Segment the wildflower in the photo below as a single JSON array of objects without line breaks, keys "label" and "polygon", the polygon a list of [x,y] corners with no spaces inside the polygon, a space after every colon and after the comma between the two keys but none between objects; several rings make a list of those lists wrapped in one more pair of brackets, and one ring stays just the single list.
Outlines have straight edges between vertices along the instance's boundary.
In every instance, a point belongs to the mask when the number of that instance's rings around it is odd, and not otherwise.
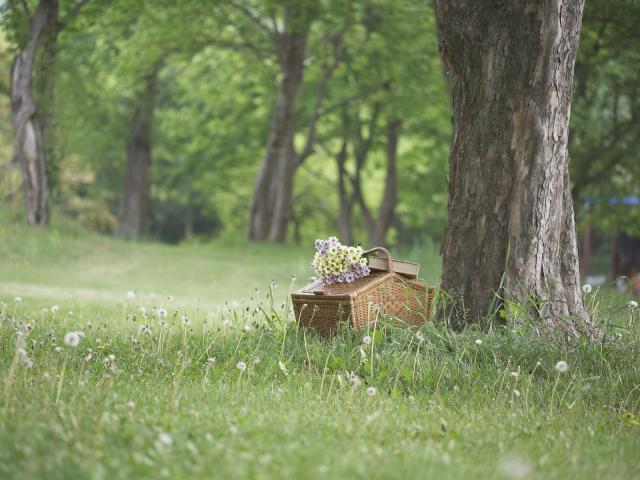
[{"label": "wildflower", "polygon": [[279,361],[278,364],[281,371],[286,375],[288,375],[288,373],[285,363],[281,361]]},{"label": "wildflower", "polygon": [[140,310],[139,308],[141,315],[142,313],[142,316],[146,317],[147,313],[146,308],[144,307],[140,307]]},{"label": "wildflower", "polygon": [[147,333],[149,331],[149,327],[147,325],[141,324],[139,327],[139,333]]},{"label": "wildflower", "polygon": [[634,309],[638,307],[638,302],[632,300],[628,302],[628,306],[629,308]]},{"label": "wildflower", "polygon": [[587,283],[582,286],[582,291],[586,294],[590,293],[592,291],[592,287],[591,285]]},{"label": "wildflower", "polygon": [[230,325],[230,321],[227,319],[226,318],[223,322],[223,326],[226,327],[228,327]]},{"label": "wildflower", "polygon": [[475,343],[476,346],[478,346],[482,345],[482,340],[478,339],[476,339],[474,343]]},{"label": "wildflower", "polygon": [[245,325],[243,328],[243,332],[247,333],[247,331],[248,333],[251,329],[250,325]]},{"label": "wildflower", "polygon": [[167,446],[171,446],[173,444],[173,440],[171,436],[167,433],[161,433],[158,438],[159,442],[163,445]]},{"label": "wildflower", "polygon": [[368,335],[364,337],[363,336],[362,343],[365,345],[370,345],[372,343],[372,339],[371,336]]},{"label": "wildflower", "polygon": [[20,303],[22,302],[22,298],[18,296],[17,295],[14,299],[15,303]]},{"label": "wildflower", "polygon": [[127,299],[130,300],[130,301],[135,299],[135,292],[131,291],[128,291],[126,295],[127,295]]},{"label": "wildflower", "polygon": [[207,359],[207,363],[210,364],[210,365],[215,363],[216,361],[216,357],[210,357]]},{"label": "wildflower", "polygon": [[240,361],[236,364],[236,368],[237,368],[242,371],[245,371],[247,367],[245,363],[241,361]]},{"label": "wildflower", "polygon": [[376,388],[372,386],[367,388],[366,392],[368,396],[375,396],[377,392]]},{"label": "wildflower", "polygon": [[111,354],[107,356],[102,360],[103,365],[107,365],[113,363],[115,360],[115,355]]},{"label": "wildflower", "polygon": [[64,342],[66,345],[74,348],[78,346],[80,342],[81,338],[78,332],[72,331],[74,332],[68,332],[64,337]]},{"label": "wildflower", "polygon": [[56,314],[59,310],[60,307],[58,305],[55,305],[51,306],[50,310],[52,314]]},{"label": "wildflower", "polygon": [[127,404],[127,406],[130,410],[134,410],[135,408],[135,403],[133,401],[129,401]]},{"label": "wildflower", "polygon": [[46,308],[42,308],[41,310],[41,314],[43,315],[47,315],[48,313],[48,309]]},{"label": "wildflower", "polygon": [[184,326],[189,325],[190,321],[190,320],[187,315],[182,315],[181,320]]},{"label": "wildflower", "polygon": [[173,296],[169,295],[167,298],[167,300],[169,303],[173,302],[175,298]]},{"label": "wildflower", "polygon": [[358,388],[361,384],[361,380],[355,373],[351,372],[346,375],[348,381],[351,385],[354,390]]},{"label": "wildflower", "polygon": [[417,331],[415,335],[416,339],[420,342],[423,342],[425,338],[423,333],[421,331]]},{"label": "wildflower", "polygon": [[83,360],[88,362],[89,361],[92,359],[92,354],[93,353],[89,352],[83,357]]},{"label": "wildflower", "polygon": [[521,393],[518,389],[514,389],[513,392],[513,396],[517,398],[518,397],[520,397]]},{"label": "wildflower", "polygon": [[260,363],[260,359],[259,357],[254,355],[252,358],[253,363],[256,364]]},{"label": "wildflower", "polygon": [[57,345],[54,349],[54,351],[58,353],[62,351],[62,348],[58,346]]},{"label": "wildflower", "polygon": [[156,312],[159,317],[164,318],[167,316],[167,310],[164,308],[158,308]]},{"label": "wildflower", "polygon": [[519,373],[515,371],[511,371],[513,372],[510,372],[510,376],[513,378],[517,379],[519,377]]},{"label": "wildflower", "polygon": [[568,365],[566,361],[562,360],[556,363],[555,369],[560,373],[566,372],[568,368]]}]

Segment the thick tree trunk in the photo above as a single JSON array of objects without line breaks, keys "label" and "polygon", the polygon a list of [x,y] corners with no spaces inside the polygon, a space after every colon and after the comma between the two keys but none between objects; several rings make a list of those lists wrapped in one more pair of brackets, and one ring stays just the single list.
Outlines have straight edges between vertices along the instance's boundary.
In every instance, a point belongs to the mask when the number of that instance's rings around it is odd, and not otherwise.
[{"label": "thick tree trunk", "polygon": [[152,152],[152,143],[151,138],[153,114],[155,102],[157,76],[160,68],[160,64],[144,78],[144,88],[140,95],[138,104],[132,118],[130,130],[130,138],[127,145],[127,163],[124,178],[118,233],[120,237],[136,239],[142,234],[145,224],[146,205],[148,196],[149,186],[148,178]]},{"label": "thick tree trunk", "polygon": [[450,297],[441,303],[440,315],[449,319],[454,327],[490,320],[504,304],[511,301],[527,305],[531,313],[549,327],[573,333],[590,330],[590,320],[584,309],[580,293],[576,236],[569,182],[567,144],[573,74],[584,0],[559,0],[510,2],[461,0],[453,1],[435,0],[441,52],[451,83],[453,107],[453,131],[449,177],[449,219],[442,245],[443,260],[442,289]]},{"label": "thick tree trunk", "polygon": [[299,87],[302,80],[307,39],[307,33],[305,29],[279,33],[277,41],[281,77],[278,94],[270,126],[265,153],[254,187],[249,220],[248,237],[252,240],[262,241],[266,240],[285,241],[287,227],[291,214],[291,202],[293,187],[293,176],[297,167],[297,158],[293,145],[293,141],[295,133],[296,99]]},{"label": "thick tree trunk", "polygon": [[[21,162],[26,201],[27,221],[33,225],[46,225],[48,221],[48,202],[49,190],[47,176],[46,149],[47,115],[42,117],[34,98],[33,89],[34,66],[39,43],[44,36],[55,41],[58,25],[58,0],[41,0],[30,22],[29,36],[26,44],[15,57],[11,71],[11,90],[12,122],[16,137],[15,156]],[[55,28],[56,32],[47,32],[47,28]]]}]

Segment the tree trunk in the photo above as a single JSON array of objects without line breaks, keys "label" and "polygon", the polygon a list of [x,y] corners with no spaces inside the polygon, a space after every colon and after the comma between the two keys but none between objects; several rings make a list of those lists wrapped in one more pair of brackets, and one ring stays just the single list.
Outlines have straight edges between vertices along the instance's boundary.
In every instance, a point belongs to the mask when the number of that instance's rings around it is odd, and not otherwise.
[{"label": "tree trunk", "polygon": [[375,221],[369,234],[369,246],[387,246],[386,240],[388,232],[394,218],[395,207],[397,202],[397,153],[399,138],[402,122],[400,119],[393,119],[388,123],[387,130],[387,165],[383,198],[379,210],[378,218]]},{"label": "tree trunk", "polygon": [[288,222],[291,216],[291,202],[293,187],[293,176],[297,167],[297,159],[293,146],[295,132],[296,98],[303,75],[307,38],[306,29],[280,33],[276,42],[278,49],[281,78],[276,102],[270,126],[265,153],[254,187],[249,220],[248,236],[250,240],[262,241],[266,240],[285,241]]},{"label": "tree trunk", "polygon": [[[43,37],[55,40],[57,35],[58,15],[58,0],[41,0],[38,5],[34,14],[30,20],[29,36],[26,44],[15,57],[11,71],[11,92],[12,122],[16,137],[15,148],[15,155],[22,165],[23,182],[25,191],[28,224],[45,226],[48,222],[48,199],[49,193],[47,175],[46,148],[45,142],[46,134],[46,116],[42,119],[33,94],[33,78],[35,59],[39,43]],[[47,28],[56,28],[56,32],[47,32]]]},{"label": "tree trunk", "polygon": [[354,196],[349,194],[346,186],[348,178],[348,173],[346,169],[347,151],[348,143],[346,137],[343,140],[341,148],[337,155],[335,156],[338,169],[338,183],[339,205],[339,214],[338,225],[340,229],[342,242],[347,245],[352,245],[354,240],[351,222],[354,202]]},{"label": "tree trunk", "polygon": [[152,145],[151,138],[153,114],[156,94],[156,84],[160,63],[144,78],[144,88],[140,95],[138,104],[132,118],[130,130],[130,138],[127,145],[127,163],[124,178],[118,233],[120,237],[138,239],[143,232],[145,221],[146,205],[148,197],[149,186],[148,177],[151,161]]},{"label": "tree trunk", "polygon": [[507,301],[526,304],[532,314],[549,327],[576,334],[580,331],[590,331],[590,320],[583,306],[579,282],[576,234],[569,182],[567,141],[574,66],[582,17],[583,0],[510,2],[461,0],[454,2],[435,0],[441,54],[451,81],[453,108],[453,134],[449,165],[449,218],[442,245],[443,262],[442,289],[449,297],[441,303],[440,315],[456,327],[491,320]]}]

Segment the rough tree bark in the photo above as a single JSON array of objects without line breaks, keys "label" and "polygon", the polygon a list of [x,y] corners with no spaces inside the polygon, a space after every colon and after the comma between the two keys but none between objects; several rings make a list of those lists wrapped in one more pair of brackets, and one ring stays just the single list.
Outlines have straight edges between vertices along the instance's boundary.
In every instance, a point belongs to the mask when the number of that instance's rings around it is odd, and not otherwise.
[{"label": "rough tree bark", "polygon": [[123,183],[123,188],[118,230],[119,236],[134,239],[138,239],[144,230],[146,207],[149,188],[148,176],[152,152],[152,143],[151,139],[153,112],[155,103],[157,78],[160,68],[159,63],[144,78],[144,86],[139,98],[139,102],[132,118],[130,130],[130,136],[127,146],[127,163]]},{"label": "rough tree bark", "polygon": [[591,330],[589,317],[584,308],[580,292],[576,235],[569,181],[567,144],[574,64],[578,45],[584,0],[533,0],[516,2],[459,0],[435,0],[441,54],[450,79],[453,105],[453,133],[449,164],[449,218],[442,245],[443,263],[442,288],[450,297],[441,303],[440,315],[458,327],[492,318],[506,301],[525,303],[542,325],[573,334]]},{"label": "rough tree bark", "polygon": [[[44,37],[49,42],[55,42],[59,31],[57,0],[41,0],[32,16],[26,13],[30,20],[29,34],[26,45],[18,53],[13,62],[11,72],[11,92],[12,122],[15,133],[15,156],[21,164],[26,203],[28,224],[45,226],[48,222],[48,202],[49,190],[47,176],[46,149],[47,122],[49,115],[42,115],[34,99],[33,81],[36,56],[40,42]],[[48,45],[45,53],[55,51],[55,45]],[[45,88],[45,93],[50,92],[49,88]]]}]

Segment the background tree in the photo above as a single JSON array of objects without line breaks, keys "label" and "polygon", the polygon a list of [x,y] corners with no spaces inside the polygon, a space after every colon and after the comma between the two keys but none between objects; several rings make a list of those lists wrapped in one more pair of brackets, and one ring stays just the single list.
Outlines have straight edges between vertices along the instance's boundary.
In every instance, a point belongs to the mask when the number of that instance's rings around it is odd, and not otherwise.
[{"label": "background tree", "polygon": [[442,289],[451,296],[450,302],[444,303],[442,315],[449,316],[455,326],[491,318],[510,301],[527,302],[529,311],[548,326],[576,334],[587,329],[589,320],[582,303],[578,266],[576,236],[568,170],[568,129],[574,67],[584,2],[575,0],[568,2],[488,3],[435,1],[441,53],[450,80],[453,105],[453,134],[450,158],[449,217],[442,246],[443,260]]}]

